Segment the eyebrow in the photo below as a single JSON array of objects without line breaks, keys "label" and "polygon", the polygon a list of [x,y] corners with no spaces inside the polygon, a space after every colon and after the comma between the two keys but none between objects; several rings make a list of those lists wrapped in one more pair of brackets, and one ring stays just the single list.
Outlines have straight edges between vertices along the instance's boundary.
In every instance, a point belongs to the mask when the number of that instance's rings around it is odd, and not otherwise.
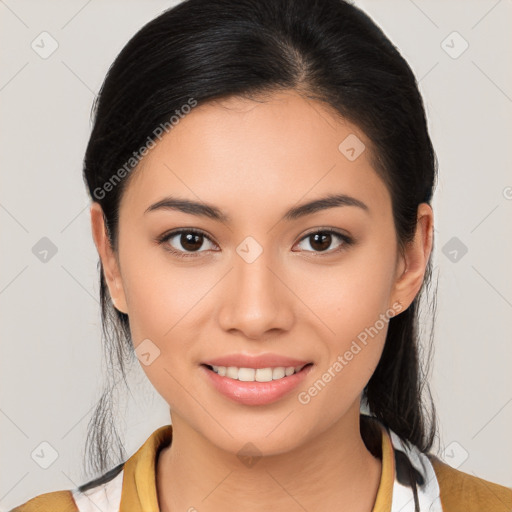
[{"label": "eyebrow", "polygon": [[[216,206],[210,204],[197,202],[186,199],[169,196],[149,206],[143,214],[158,210],[174,210],[193,215],[206,217],[218,221],[228,223],[232,220]],[[349,206],[357,207],[368,213],[370,211],[368,206],[360,200],[345,194],[332,194],[292,208],[283,215],[282,220],[291,221],[327,209],[336,207]]]}]

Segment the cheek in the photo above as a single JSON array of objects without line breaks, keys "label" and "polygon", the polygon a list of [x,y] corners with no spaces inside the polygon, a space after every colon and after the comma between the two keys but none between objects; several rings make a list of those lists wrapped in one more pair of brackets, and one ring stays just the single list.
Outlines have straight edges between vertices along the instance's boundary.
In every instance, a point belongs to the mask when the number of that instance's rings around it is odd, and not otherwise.
[{"label": "cheek", "polygon": [[149,259],[147,253],[144,257],[133,252],[123,260],[123,281],[129,309],[130,326],[134,347],[142,368],[157,391],[170,403],[183,395],[183,387],[190,388],[190,384],[187,380],[197,358],[195,352],[195,341],[204,338],[205,322],[210,317],[206,313],[209,304],[208,297],[220,277],[205,267],[177,267],[166,261],[165,254]]},{"label": "cheek", "polygon": [[321,268],[315,272],[314,279],[303,279],[296,281],[301,284],[297,295],[307,298],[307,303],[317,315],[315,332],[322,338],[326,350],[318,367],[319,389],[324,385],[328,390],[316,403],[325,402],[335,403],[337,409],[343,408],[347,400],[351,403],[361,392],[373,373],[378,363],[384,346],[390,319],[399,312],[390,307],[390,294],[392,290],[392,277],[394,266],[394,254],[389,245],[369,244],[365,248],[354,252],[339,265]]},{"label": "cheek", "polygon": [[215,283],[217,277],[205,268],[180,266],[167,261],[163,249],[157,249],[153,252],[162,252],[154,257],[131,257],[125,264],[123,278],[126,283],[126,293],[130,316],[130,324],[135,345],[139,339],[154,338],[162,343],[167,343],[166,339],[172,339],[180,328],[190,322],[190,318],[203,308],[202,300]]},{"label": "cheek", "polygon": [[301,266],[295,269],[297,275],[293,281],[296,285],[295,292],[316,314],[323,333],[330,339],[336,339],[340,344],[355,337],[366,328],[373,326],[380,316],[388,310],[393,286],[393,274],[395,266],[395,254],[392,247],[383,240],[376,239],[346,253],[336,265],[317,265]]},{"label": "cheek", "polygon": [[193,330],[198,327],[190,322],[201,306],[201,297],[207,289],[207,283],[195,286],[191,283],[192,273],[186,277],[183,271],[166,273],[165,268],[154,266],[133,267],[125,273],[128,285],[128,301],[130,312],[130,328],[136,355],[145,374],[155,389],[171,407],[181,410],[181,401],[187,402],[182,389],[194,392],[188,380],[191,368],[193,343],[190,341],[197,338]]},{"label": "cheek", "polygon": [[365,278],[360,280],[349,278],[336,289],[337,293],[330,302],[326,301],[320,310],[322,323],[328,325],[329,329],[322,329],[323,353],[314,376],[298,397],[299,404],[311,405],[308,414],[322,418],[322,422],[334,421],[345,414],[350,406],[357,400],[378,365],[384,346],[390,319],[395,315],[395,311],[387,307],[386,294],[377,288],[377,283],[373,280],[373,287],[365,290]]}]

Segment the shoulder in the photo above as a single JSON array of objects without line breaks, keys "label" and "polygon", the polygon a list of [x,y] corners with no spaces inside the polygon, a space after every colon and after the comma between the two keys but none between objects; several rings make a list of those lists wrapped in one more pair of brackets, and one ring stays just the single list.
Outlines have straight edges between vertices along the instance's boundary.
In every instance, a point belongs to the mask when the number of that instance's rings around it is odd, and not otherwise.
[{"label": "shoulder", "polygon": [[124,462],[98,478],[80,486],[77,489],[56,491],[39,495],[24,503],[8,512],[118,512],[121,498],[124,473],[123,469]]},{"label": "shoulder", "polygon": [[445,512],[480,512],[484,510],[488,512],[512,512],[512,489],[483,479],[456,469],[443,462],[437,456],[429,454],[428,456],[436,474],[439,486],[441,503]]},{"label": "shoulder", "polygon": [[79,512],[118,512],[120,507],[124,477],[124,463],[97,479],[92,481],[72,491],[75,502]]},{"label": "shoulder", "polygon": [[61,490],[42,494],[35,497],[11,510],[10,512],[79,512],[71,490]]}]

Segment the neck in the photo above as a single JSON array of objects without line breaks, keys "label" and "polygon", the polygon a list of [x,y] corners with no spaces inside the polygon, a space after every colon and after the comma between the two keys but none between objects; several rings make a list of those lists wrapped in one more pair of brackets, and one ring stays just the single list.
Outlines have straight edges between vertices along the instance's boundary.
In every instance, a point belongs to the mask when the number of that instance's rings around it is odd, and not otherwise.
[{"label": "neck", "polygon": [[249,512],[265,510],[345,510],[353,512],[371,512],[376,498],[381,472],[381,461],[368,452],[360,433],[358,408],[355,414],[350,414],[316,437],[292,450],[282,454],[262,457],[252,464],[242,465],[237,455],[220,449],[186,423],[181,417],[173,415],[173,436],[171,444],[160,452],[157,463],[157,491],[161,512],[198,509],[202,512],[227,512],[243,510]]}]

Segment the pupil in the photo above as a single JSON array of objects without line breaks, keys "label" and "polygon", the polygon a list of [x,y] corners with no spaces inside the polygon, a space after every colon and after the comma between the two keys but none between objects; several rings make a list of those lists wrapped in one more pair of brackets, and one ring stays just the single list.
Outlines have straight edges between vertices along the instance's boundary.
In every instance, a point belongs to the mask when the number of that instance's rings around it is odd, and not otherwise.
[{"label": "pupil", "polygon": [[[331,243],[331,237],[332,235],[328,233],[317,233],[313,235],[313,241],[311,244],[312,247],[317,250],[322,251],[327,250]],[[318,242],[319,246],[315,247],[315,246]]]},{"label": "pupil", "polygon": [[201,239],[202,235],[193,233],[188,233],[186,234],[182,234],[180,242],[185,249],[193,251],[198,249],[201,247],[202,243]]}]

